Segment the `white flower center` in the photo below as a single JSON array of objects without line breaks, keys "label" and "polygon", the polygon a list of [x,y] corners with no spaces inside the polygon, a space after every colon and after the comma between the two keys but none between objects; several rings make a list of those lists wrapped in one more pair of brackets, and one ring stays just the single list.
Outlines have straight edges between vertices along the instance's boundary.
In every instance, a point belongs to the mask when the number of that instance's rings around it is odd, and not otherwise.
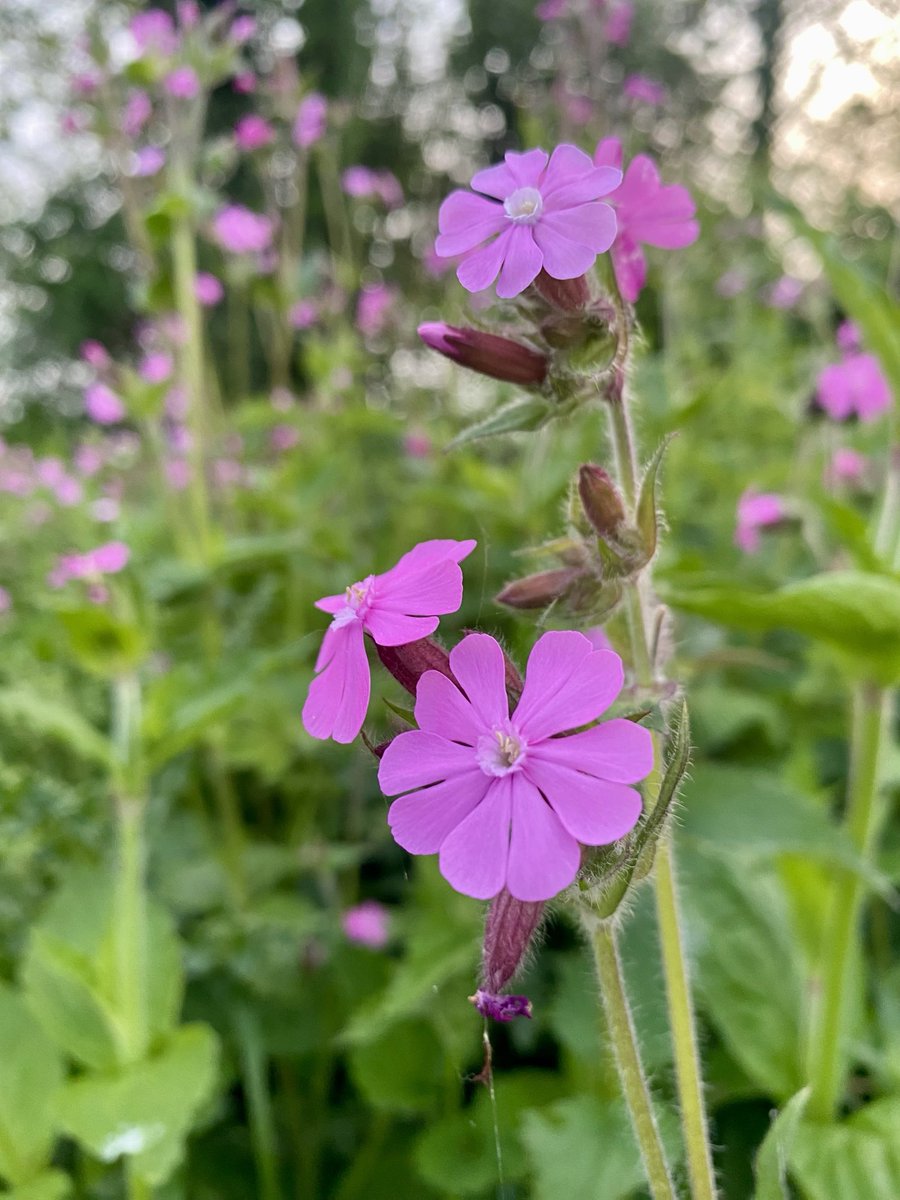
[{"label": "white flower center", "polygon": [[533,187],[522,187],[510,194],[504,201],[504,209],[508,218],[517,224],[534,225],[542,215],[543,201],[540,191]]},{"label": "white flower center", "polygon": [[523,764],[527,747],[525,741],[517,731],[511,727],[494,729],[491,733],[482,736],[477,743],[476,758],[479,766],[485,774],[496,777],[500,777],[519,770]]},{"label": "white flower center", "polygon": [[353,584],[347,587],[345,592],[346,602],[345,606],[334,615],[331,625],[334,629],[341,628],[357,620],[363,619],[373,598],[373,588],[374,576],[369,575],[365,580]]}]

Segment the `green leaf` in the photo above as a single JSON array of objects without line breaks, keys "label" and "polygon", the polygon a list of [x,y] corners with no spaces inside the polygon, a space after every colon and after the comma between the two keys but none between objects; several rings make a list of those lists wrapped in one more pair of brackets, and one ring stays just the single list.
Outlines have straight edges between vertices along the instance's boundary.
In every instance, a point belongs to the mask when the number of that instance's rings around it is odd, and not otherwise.
[{"label": "green leaf", "polygon": [[891,577],[850,570],[817,575],[772,593],[755,593],[729,587],[716,587],[669,591],[664,598],[671,606],[738,628],[757,630],[789,629],[835,647],[850,661],[850,672],[888,685],[900,679],[900,581]]},{"label": "green leaf", "polygon": [[[114,882],[106,872],[81,868],[71,872],[69,879],[52,900],[42,920],[33,930],[25,959],[22,978],[27,1004],[51,1039],[75,1059],[96,1070],[109,1070],[121,1062],[123,1031],[117,1007],[118,983],[112,936]],[[149,901],[147,915],[147,1014],[151,1039],[161,1036],[173,1027],[180,1007],[183,983],[179,943],[167,913]]]},{"label": "green leaf", "polygon": [[446,1093],[447,1073],[441,1070],[444,1051],[434,1031],[428,1023],[419,1019],[397,1023],[378,1039],[352,1048],[349,1057],[350,1071],[356,1085],[373,1108],[406,1113],[425,1113],[437,1109]]},{"label": "green leaf", "polygon": [[670,434],[660,444],[647,466],[642,480],[636,510],[636,521],[646,556],[645,561],[649,561],[656,552],[658,529],[658,511],[657,488],[659,470],[666,452],[675,434]]},{"label": "green leaf", "polygon": [[55,614],[64,628],[71,653],[86,670],[103,678],[112,678],[133,671],[147,655],[147,643],[143,632],[135,625],[119,620],[103,607],[96,607],[59,610]]},{"label": "green leaf", "polygon": [[165,1183],[183,1157],[184,1141],[201,1106],[209,1099],[215,1082],[218,1047],[216,1036],[208,1026],[197,1024],[180,1027],[156,1055],[112,1075],[84,1077],[66,1085],[59,1100],[59,1117],[65,1131],[106,1164],[127,1155],[132,1160],[134,1173],[152,1187]]},{"label": "green leaf", "polygon": [[61,1171],[51,1169],[40,1174],[21,1186],[3,1194],[5,1200],[64,1200],[72,1194],[73,1183],[70,1177]]},{"label": "green leaf", "polygon": [[469,442],[489,436],[519,432],[533,431],[542,427],[553,416],[553,410],[546,401],[536,398],[516,400],[500,408],[484,419],[462,431],[446,447],[447,451],[453,450]]},{"label": "green leaf", "polygon": [[791,1194],[788,1187],[787,1170],[788,1155],[809,1098],[810,1089],[806,1087],[791,1098],[774,1119],[758,1151],[755,1162],[756,1185],[753,1200],[791,1200]]},{"label": "green leaf", "polygon": [[63,1080],[63,1065],[59,1053],[42,1031],[18,995],[6,985],[0,985],[0,1174],[12,1185],[28,1184],[46,1164],[52,1151],[54,1136],[52,1120],[53,1103]]},{"label": "green leaf", "polygon": [[112,747],[109,741],[83,718],[79,714],[74,702],[61,702],[24,686],[0,689],[0,722],[20,728],[24,727],[37,735],[59,741],[84,760],[110,769],[113,761]]},{"label": "green leaf", "polygon": [[876,1100],[843,1122],[827,1125],[809,1122],[800,1123],[788,1151],[791,1176],[805,1200],[896,1200],[900,1193],[900,1141],[896,1135],[900,1124],[900,1098]]}]

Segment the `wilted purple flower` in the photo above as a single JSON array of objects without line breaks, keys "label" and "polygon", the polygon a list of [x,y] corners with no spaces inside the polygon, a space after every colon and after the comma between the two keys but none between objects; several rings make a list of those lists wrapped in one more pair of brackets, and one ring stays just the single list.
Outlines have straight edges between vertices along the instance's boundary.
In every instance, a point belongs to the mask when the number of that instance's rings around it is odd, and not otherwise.
[{"label": "wilted purple flower", "polygon": [[294,144],[303,149],[307,149],[316,143],[324,136],[327,122],[327,101],[321,93],[312,92],[301,101],[294,124],[292,133]]},{"label": "wilted purple flower", "polygon": [[533,1014],[532,1003],[529,997],[521,995],[495,994],[479,989],[469,998],[481,1016],[501,1022],[508,1022],[520,1017],[531,1018]]},{"label": "wilted purple flower", "polygon": [[785,518],[787,510],[783,499],[778,493],[760,493],[751,488],[744,492],[738,501],[735,540],[736,545],[746,553],[754,553],[759,549],[761,542],[759,529],[780,523]]},{"label": "wilted purple flower", "polygon": [[557,146],[550,157],[540,148],[523,153],[507,152],[503,163],[476,173],[472,180],[473,192],[456,190],[442,202],[439,215],[440,234],[434,248],[443,256],[462,255],[456,276],[467,291],[478,292],[497,281],[497,296],[510,299],[525,290],[542,270],[556,280],[578,279],[594,264],[597,254],[609,249],[616,234],[616,219],[611,207],[598,201],[622,183],[621,171],[611,167],[596,167],[582,150],[566,144]]},{"label": "wilted purple flower", "polygon": [[97,424],[114,424],[125,419],[126,412],[121,400],[107,385],[99,382],[94,382],[85,389],[84,395],[85,411],[88,417]]},{"label": "wilted purple flower", "polygon": [[164,382],[172,375],[174,364],[171,356],[163,352],[153,352],[145,356],[141,361],[138,367],[138,373],[143,380],[152,384],[158,384]]},{"label": "wilted purple flower", "polygon": [[[699,235],[699,226],[695,218],[695,204],[687,189],[680,185],[663,185],[655,163],[647,155],[638,155],[629,164],[621,184],[608,198],[614,208],[618,225],[615,240],[610,252],[617,283],[624,298],[630,303],[635,302],[644,286],[647,268],[641,243],[667,249],[682,248],[694,242]],[[595,150],[594,161],[599,165],[618,166],[622,165],[622,146],[618,138],[607,138],[600,142]]]},{"label": "wilted purple flower", "polygon": [[141,178],[154,176],[162,169],[166,161],[166,153],[159,147],[150,145],[136,151],[133,157],[130,173],[133,177]]},{"label": "wilted purple flower", "polygon": [[439,626],[438,616],[458,610],[462,599],[462,573],[458,563],[474,550],[475,540],[459,541],[440,539],[422,542],[402,557],[394,567],[380,575],[371,575],[347,588],[344,592],[317,600],[316,607],[333,616],[316,661],[316,675],[311,684],[301,717],[305,728],[313,737],[347,743],[355,738],[362,727],[368,705],[371,684],[363,634],[367,633],[380,646],[397,646],[427,638]]},{"label": "wilted purple flower", "polygon": [[232,24],[229,31],[229,40],[235,45],[243,45],[255,36],[257,28],[257,23],[254,17],[247,15],[243,15],[237,17]]},{"label": "wilted purple flower", "polygon": [[522,695],[510,715],[504,655],[496,640],[485,634],[469,634],[449,654],[455,684],[438,672],[426,672],[418,682],[415,711],[419,729],[399,734],[389,745],[379,765],[379,783],[387,796],[405,793],[390,806],[388,819],[394,839],[412,854],[438,854],[441,873],[458,892],[480,899],[493,898],[505,888],[516,900],[535,902],[552,898],[573,882],[581,866],[581,845],[602,846],[624,837],[635,825],[643,809],[640,794],[629,786],[648,775],[654,763],[650,731],[626,719],[613,719],[575,734],[558,736],[595,721],[619,695],[624,679],[621,659],[610,651],[595,651],[584,635],[571,631],[544,633],[531,650]]},{"label": "wilted purple flower", "polygon": [[830,365],[820,372],[817,382],[817,398],[819,404],[833,420],[842,421],[854,415],[866,423],[873,421],[892,405],[890,388],[876,357],[870,354],[852,353],[846,355],[842,362]]},{"label": "wilted purple flower", "polygon": [[667,97],[666,89],[662,84],[648,77],[638,74],[634,74],[627,77],[623,85],[622,91],[624,96],[637,102],[656,107],[660,107],[665,104]]},{"label": "wilted purple flower", "polygon": [[358,298],[356,312],[356,326],[365,337],[374,337],[384,330],[388,322],[388,318],[397,298],[396,290],[384,284],[374,284],[363,287]]},{"label": "wilted purple flower", "polygon": [[132,17],[129,28],[139,50],[144,53],[149,52],[164,55],[171,55],[178,47],[178,38],[172,18],[168,12],[154,7],[137,13]]},{"label": "wilted purple flower", "polygon": [[81,345],[79,353],[82,359],[97,370],[101,370],[110,366],[112,362],[110,355],[104,346],[96,340],[86,340]]},{"label": "wilted purple flower", "polygon": [[129,93],[122,113],[121,122],[122,131],[128,138],[134,138],[142,131],[152,114],[152,102],[147,92],[140,89],[132,89]]},{"label": "wilted purple flower", "polygon": [[314,301],[305,299],[297,302],[289,309],[288,318],[290,325],[297,330],[304,330],[315,324],[318,318],[318,307]]},{"label": "wilted purple flower", "polygon": [[209,272],[199,272],[195,279],[195,295],[198,302],[205,307],[213,307],[221,301],[224,295],[224,289],[220,280]]},{"label": "wilted purple flower", "polygon": [[365,946],[371,949],[382,949],[389,941],[389,915],[386,907],[375,900],[366,900],[344,912],[341,919],[344,932],[348,940]]},{"label": "wilted purple flower", "polygon": [[274,233],[274,223],[270,218],[252,211],[241,205],[231,204],[221,209],[213,219],[213,231],[217,241],[226,250],[236,254],[260,253],[268,248],[271,244]]},{"label": "wilted purple flower", "polygon": [[163,81],[163,86],[166,92],[174,98],[187,100],[192,99],[198,95],[200,90],[200,80],[195,70],[188,66],[179,66],[166,76]]},{"label": "wilted purple flower", "polygon": [[275,139],[275,132],[270,123],[258,114],[247,114],[238,121],[234,131],[235,143],[243,151],[251,152],[269,145]]},{"label": "wilted purple flower", "polygon": [[12,605],[12,597],[8,590],[4,587],[0,585],[0,615],[10,612]]},{"label": "wilted purple flower", "polygon": [[285,424],[278,424],[270,431],[270,444],[273,450],[280,452],[288,451],[298,444],[300,437],[299,431],[295,427]]},{"label": "wilted purple flower", "polygon": [[611,45],[623,47],[627,45],[630,39],[634,13],[634,5],[627,0],[621,0],[611,8],[606,17],[603,32],[606,41]]}]

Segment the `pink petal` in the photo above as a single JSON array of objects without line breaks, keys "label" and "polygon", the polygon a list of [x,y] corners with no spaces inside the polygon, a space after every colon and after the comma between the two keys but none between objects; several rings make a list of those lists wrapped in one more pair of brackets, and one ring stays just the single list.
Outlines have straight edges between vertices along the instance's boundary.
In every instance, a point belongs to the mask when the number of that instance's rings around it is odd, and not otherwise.
[{"label": "pink petal", "polygon": [[476,191],[502,201],[520,186],[508,165],[504,162],[478,171],[471,179],[471,187]]},{"label": "pink petal", "polygon": [[419,569],[425,566],[445,560],[460,562],[470,554],[478,543],[473,539],[462,540],[448,539],[431,539],[418,544],[402,556],[388,574],[402,567]]},{"label": "pink petal", "polygon": [[568,207],[562,212],[542,216],[541,225],[547,226],[567,238],[588,247],[596,253],[605,252],[612,245],[616,235],[617,221],[615,212],[609,205],[601,202],[591,202]]},{"label": "pink petal", "polygon": [[622,171],[609,167],[592,168],[589,173],[555,188],[550,195],[544,194],[544,213],[559,212],[589,202],[597,201],[601,197],[607,196],[614,192],[622,181]]},{"label": "pink petal", "polygon": [[541,269],[543,257],[535,242],[531,227],[517,226],[512,229],[506,254],[506,258],[497,283],[497,295],[501,298],[511,298],[518,295],[531,284]]},{"label": "pink petal", "polygon": [[556,146],[551,155],[542,179],[540,189],[545,200],[558,189],[570,185],[583,176],[588,176],[594,171],[594,164],[589,155],[573,145],[564,143]]},{"label": "pink petal", "polygon": [[634,783],[646,777],[653,768],[654,752],[652,737],[647,729],[629,720],[617,718],[571,736],[544,740],[529,750],[527,763],[537,760],[546,765],[559,765],[617,783]]},{"label": "pink petal", "polygon": [[329,630],[332,653],[329,663],[312,681],[302,713],[302,722],[308,734],[319,739],[333,738],[337,742],[347,744],[357,736],[364,722],[370,694],[370,674],[364,646],[362,625],[355,621],[337,630]]},{"label": "pink petal", "polygon": [[580,865],[581,855],[578,843],[533,785],[521,773],[508,777],[513,783],[512,823],[506,881],[506,887],[514,898],[525,902],[547,900],[557,895],[574,880]]},{"label": "pink petal", "polygon": [[439,235],[435,243],[435,250],[441,256],[448,257],[467,252],[479,245],[489,237],[501,231],[507,221],[502,206],[468,191],[458,190],[449,195],[442,204],[439,211]]},{"label": "pink petal", "polygon": [[543,172],[548,162],[548,155],[542,150],[537,148],[522,153],[507,151],[504,157],[505,163],[514,179],[516,188],[529,186],[534,187],[540,187]]},{"label": "pink petal", "polygon": [[625,234],[621,234],[611,249],[611,258],[618,287],[624,299],[629,303],[635,303],[646,281],[646,260],[640,247]]},{"label": "pink petal", "polygon": [[593,266],[597,254],[587,246],[568,238],[561,230],[564,225],[564,216],[560,214],[543,215],[540,222],[533,227],[535,240],[543,253],[543,268],[555,279],[567,279],[580,277]]},{"label": "pink petal", "polygon": [[501,648],[495,639],[485,634],[472,633],[466,636],[449,654],[450,667],[454,677],[462,688],[486,733],[508,718],[509,712],[505,683],[506,668]]},{"label": "pink petal", "polygon": [[475,769],[425,789],[412,792],[402,796],[391,804],[387,818],[394,840],[412,854],[437,854],[445,840],[484,798],[492,782],[479,768]]},{"label": "pink petal", "polygon": [[471,705],[456,685],[444,675],[436,671],[427,671],[419,679],[416,692],[415,717],[420,729],[437,733],[448,739],[474,747],[485,731]]},{"label": "pink petal", "polygon": [[539,788],[552,806],[566,830],[579,842],[586,845],[605,845],[622,837],[634,827],[642,813],[642,800],[637,791],[622,784],[604,781],[557,764],[547,764],[530,755],[526,767],[527,777]]},{"label": "pink petal", "polygon": [[509,828],[511,809],[511,775],[492,781],[483,800],[444,840],[440,849],[439,863],[441,874],[459,893],[483,900],[491,898],[503,888],[506,878],[509,847]]},{"label": "pink petal", "polygon": [[624,683],[621,659],[612,651],[594,651],[588,639],[575,631],[551,631],[544,634],[533,647],[527,665],[524,689],[513,719],[529,743],[578,727],[598,717],[615,699]]},{"label": "pink petal", "polygon": [[396,568],[376,578],[369,610],[364,619],[367,629],[375,610],[419,616],[432,616],[456,611],[461,604],[463,587],[462,572],[457,562],[445,560],[418,569]]},{"label": "pink petal", "polygon": [[459,265],[457,269],[457,277],[462,286],[471,292],[481,291],[489,287],[495,280],[504,260],[512,229],[511,225],[492,242],[482,248],[469,253]]},{"label": "pink petal", "polygon": [[853,409],[853,396],[845,372],[844,364],[833,364],[823,369],[818,378],[817,385],[817,394],[819,403],[834,420],[845,420]]},{"label": "pink petal", "polygon": [[422,617],[387,611],[374,606],[366,613],[363,623],[365,629],[378,645],[387,647],[404,645],[427,637],[437,629],[439,622],[438,616]]},{"label": "pink petal", "polygon": [[622,144],[619,138],[610,137],[600,141],[595,150],[593,161],[596,166],[608,166],[621,170],[623,158]]},{"label": "pink petal", "polygon": [[390,742],[379,764],[378,777],[380,787],[386,795],[394,795],[412,789],[418,789],[469,771],[475,764],[475,758],[471,747],[463,747],[436,733],[417,730],[410,730],[400,734]]},{"label": "pink petal", "polygon": [[315,602],[315,607],[329,614],[334,614],[346,607],[348,603],[346,592],[338,594],[324,597]]}]

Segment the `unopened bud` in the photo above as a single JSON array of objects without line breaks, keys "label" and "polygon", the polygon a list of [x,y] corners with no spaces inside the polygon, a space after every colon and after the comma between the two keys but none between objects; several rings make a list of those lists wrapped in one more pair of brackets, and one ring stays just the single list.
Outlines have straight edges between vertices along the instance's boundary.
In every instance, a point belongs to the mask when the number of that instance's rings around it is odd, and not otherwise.
[{"label": "unopened bud", "polygon": [[441,645],[431,638],[426,638],[399,646],[387,647],[376,644],[377,653],[383,665],[409,693],[415,696],[419,679],[426,671],[435,670],[453,680],[449,662],[449,654]]},{"label": "unopened bud", "polygon": [[534,281],[535,288],[546,301],[556,308],[571,312],[582,310],[587,307],[591,299],[590,291],[586,276],[565,280],[555,279],[542,269]]},{"label": "unopened bud", "polygon": [[578,488],[582,506],[588,520],[597,533],[604,538],[614,536],[624,523],[626,515],[622,498],[609,474],[601,468],[593,464],[585,464],[579,468]]},{"label": "unopened bud", "polygon": [[456,327],[440,322],[422,324],[418,328],[418,334],[425,344],[462,366],[493,378],[523,386],[540,386],[547,376],[548,362],[546,356],[510,339],[466,327]]},{"label": "unopened bud", "polygon": [[569,567],[537,573],[511,582],[497,595],[496,601],[512,608],[524,610],[545,608],[550,604],[566,595],[583,573],[581,569]]},{"label": "unopened bud", "polygon": [[505,888],[492,901],[486,920],[482,957],[482,986],[485,992],[496,995],[511,980],[519,968],[541,921],[545,906],[543,902],[526,902],[515,899]]}]

